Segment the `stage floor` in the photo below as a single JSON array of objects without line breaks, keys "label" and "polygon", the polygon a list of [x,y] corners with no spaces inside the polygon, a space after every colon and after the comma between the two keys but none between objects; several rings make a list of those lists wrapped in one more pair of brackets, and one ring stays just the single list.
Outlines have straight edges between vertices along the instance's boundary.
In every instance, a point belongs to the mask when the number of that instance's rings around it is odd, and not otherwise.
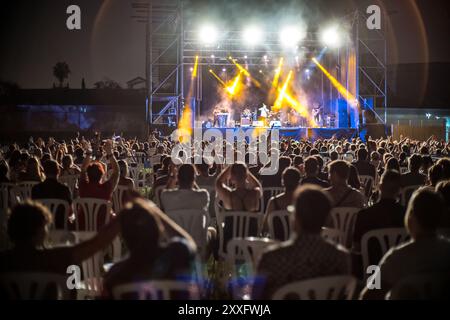
[{"label": "stage floor", "polygon": [[[237,131],[241,129],[245,132],[248,130],[259,129],[271,130],[275,130],[275,129],[279,131],[280,138],[290,138],[294,139],[299,140],[303,138],[307,138],[312,140],[323,139],[330,139],[334,136],[339,139],[345,138],[346,139],[357,137],[359,131],[355,128],[322,128],[300,127],[279,127],[275,128],[265,127],[237,127],[233,128],[227,127],[214,127],[208,129],[215,129],[220,130],[224,135],[227,130],[232,130]],[[207,129],[208,128],[203,128],[204,133]]]}]

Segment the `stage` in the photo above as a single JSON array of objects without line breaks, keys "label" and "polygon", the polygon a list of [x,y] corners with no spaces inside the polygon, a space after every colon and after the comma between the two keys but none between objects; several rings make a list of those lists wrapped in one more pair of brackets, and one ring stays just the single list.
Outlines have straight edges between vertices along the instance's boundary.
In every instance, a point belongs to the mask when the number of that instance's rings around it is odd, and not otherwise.
[{"label": "stage", "polygon": [[278,128],[262,127],[237,127],[233,128],[227,127],[214,127],[210,128],[203,128],[203,134],[208,130],[215,129],[221,131],[224,138],[227,130],[233,130],[236,132],[241,129],[245,132],[248,130],[254,130],[254,129],[271,131],[272,130],[278,130],[279,132],[280,139],[292,139],[299,140],[303,138],[307,138],[310,140],[325,139],[329,139],[333,137],[333,135],[338,139],[347,139],[356,138],[358,135],[358,130],[355,128],[322,128],[300,127],[282,127]]}]

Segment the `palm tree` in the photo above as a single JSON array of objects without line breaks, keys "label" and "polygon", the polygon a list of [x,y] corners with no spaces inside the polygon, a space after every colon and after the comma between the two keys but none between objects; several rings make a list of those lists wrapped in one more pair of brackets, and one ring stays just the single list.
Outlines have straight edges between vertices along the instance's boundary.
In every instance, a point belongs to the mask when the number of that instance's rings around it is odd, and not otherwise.
[{"label": "palm tree", "polygon": [[59,82],[59,86],[62,87],[63,83],[63,81],[67,78],[70,73],[71,72],[67,63],[65,62],[57,62],[53,68],[53,75],[57,78]]}]

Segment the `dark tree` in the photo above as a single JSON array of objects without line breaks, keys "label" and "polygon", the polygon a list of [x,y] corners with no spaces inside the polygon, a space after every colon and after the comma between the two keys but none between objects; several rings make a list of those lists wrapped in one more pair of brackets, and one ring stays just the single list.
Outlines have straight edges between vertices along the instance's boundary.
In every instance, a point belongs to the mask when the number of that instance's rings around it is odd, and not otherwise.
[{"label": "dark tree", "polygon": [[57,62],[53,68],[53,74],[55,77],[59,82],[59,86],[62,88],[64,80],[67,79],[70,73],[71,72],[67,63],[65,62]]}]

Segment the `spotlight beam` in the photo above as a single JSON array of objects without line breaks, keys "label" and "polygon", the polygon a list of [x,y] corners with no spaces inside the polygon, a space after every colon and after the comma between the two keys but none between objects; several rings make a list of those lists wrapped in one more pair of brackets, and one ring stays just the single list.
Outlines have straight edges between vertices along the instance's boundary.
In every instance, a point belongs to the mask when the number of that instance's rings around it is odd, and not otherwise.
[{"label": "spotlight beam", "polygon": [[312,60],[317,66],[326,76],[330,81],[332,84],[344,98],[351,106],[355,107],[357,106],[357,102],[356,97],[352,94],[334,77],[322,66],[316,58],[312,58]]},{"label": "spotlight beam", "polygon": [[278,86],[279,77],[280,77],[282,71],[283,61],[283,57],[281,57],[279,61],[277,69],[272,82],[272,87],[275,88]]},{"label": "spotlight beam", "polygon": [[288,85],[291,79],[293,72],[294,71],[290,70],[286,79],[281,90],[280,89],[279,94],[275,102],[274,107],[275,111],[277,111],[281,109],[282,102],[284,98],[286,91]]},{"label": "spotlight beam", "polygon": [[209,71],[219,82],[220,83],[225,87],[226,87],[226,85],[224,81],[211,69],[209,69]]}]

